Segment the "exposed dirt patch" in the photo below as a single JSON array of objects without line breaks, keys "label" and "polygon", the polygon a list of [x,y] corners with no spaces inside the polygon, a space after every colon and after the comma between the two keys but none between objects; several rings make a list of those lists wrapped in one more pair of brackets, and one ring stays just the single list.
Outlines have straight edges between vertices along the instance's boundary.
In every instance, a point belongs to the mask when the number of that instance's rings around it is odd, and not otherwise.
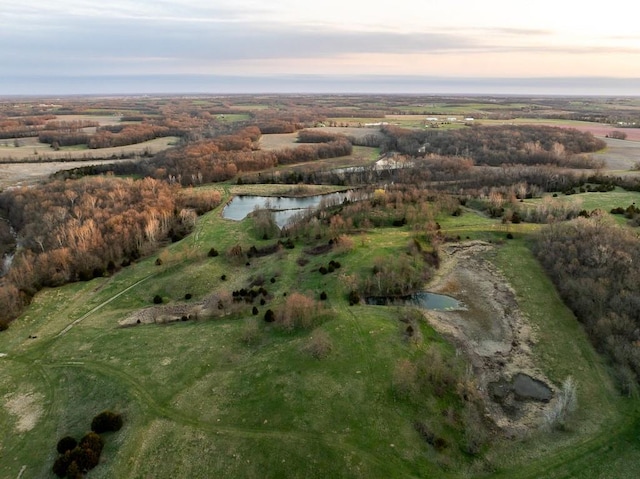
[{"label": "exposed dirt patch", "polygon": [[153,307],[143,309],[136,311],[117,323],[122,327],[130,326],[134,326],[138,324],[161,324],[179,321],[184,317],[191,319],[195,319],[202,303],[188,305],[173,305]]},{"label": "exposed dirt patch", "polygon": [[479,387],[479,391],[485,402],[487,413],[496,424],[508,434],[519,435],[541,424],[542,414],[549,404],[533,400],[525,400],[509,391],[497,402],[489,387],[490,383],[510,381],[522,373],[547,385],[553,391],[554,387],[535,362],[531,349],[536,342],[535,333],[527,319],[519,309],[515,294],[507,281],[486,257],[496,246],[480,241],[447,245],[443,252],[443,262],[438,276],[429,289],[435,292],[446,293],[463,302],[468,309],[459,311],[430,311],[426,313],[428,320],[438,331],[447,336],[470,359]]},{"label": "exposed dirt patch", "polygon": [[288,148],[294,148],[300,145],[297,141],[297,132],[293,133],[279,134],[272,134],[262,135],[260,139],[260,149],[265,151],[278,150]]},{"label": "exposed dirt patch", "polygon": [[43,413],[43,407],[42,405],[43,395],[39,393],[28,392],[26,393],[11,393],[4,396],[4,401],[5,407],[10,414],[16,417],[16,421],[15,428],[16,432],[21,433],[27,432],[34,428],[37,422]]}]

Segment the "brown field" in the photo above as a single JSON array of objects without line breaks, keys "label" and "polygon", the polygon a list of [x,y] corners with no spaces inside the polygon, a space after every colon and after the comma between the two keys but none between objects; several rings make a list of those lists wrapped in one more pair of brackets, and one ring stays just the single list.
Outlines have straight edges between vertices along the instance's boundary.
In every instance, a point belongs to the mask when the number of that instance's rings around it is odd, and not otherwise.
[{"label": "brown field", "polygon": [[[297,141],[298,135],[297,133],[273,134],[263,135],[260,140],[260,149],[268,151],[294,147],[298,145]],[[317,130],[359,138],[369,135],[379,135],[379,129],[375,127],[319,127]]]},{"label": "brown field", "polygon": [[545,125],[566,128],[574,128],[581,131],[589,132],[598,137],[604,137],[614,131],[619,131],[627,134],[627,141],[640,141],[640,128],[625,128],[615,127],[611,125],[600,124],[591,122],[566,120],[531,119],[525,118],[519,118],[512,120],[479,120],[477,123],[485,125],[527,124],[538,125]]},{"label": "brown field", "polygon": [[15,147],[12,139],[0,140],[0,160],[22,162],[26,161],[73,160],[88,160],[94,158],[104,158],[114,155],[118,156],[125,155],[135,156],[146,151],[153,154],[168,148],[176,141],[178,137],[163,137],[136,144],[119,147],[96,149],[91,149],[79,147],[65,147],[56,152],[47,144],[38,142],[37,138],[28,138],[18,139],[20,146]]},{"label": "brown field", "polygon": [[619,140],[606,138],[607,148],[604,150],[595,154],[594,157],[604,159],[606,163],[606,168],[610,170],[630,170],[634,168],[636,164],[640,162],[640,142],[625,140]]},{"label": "brown field", "polygon": [[100,126],[112,125],[116,125],[121,123],[121,115],[83,115],[80,114],[76,115],[57,115],[55,119],[50,121],[70,122],[75,121],[93,121],[99,123]]},{"label": "brown field", "polygon": [[295,147],[297,144],[297,132],[295,133],[275,134],[263,135],[260,139],[260,148],[267,151],[276,150],[287,148]]},{"label": "brown field", "polygon": [[58,162],[28,163],[10,163],[0,164],[0,190],[13,186],[22,186],[36,183],[44,179],[55,172],[86,166],[113,163],[114,160],[88,160],[86,161]]}]

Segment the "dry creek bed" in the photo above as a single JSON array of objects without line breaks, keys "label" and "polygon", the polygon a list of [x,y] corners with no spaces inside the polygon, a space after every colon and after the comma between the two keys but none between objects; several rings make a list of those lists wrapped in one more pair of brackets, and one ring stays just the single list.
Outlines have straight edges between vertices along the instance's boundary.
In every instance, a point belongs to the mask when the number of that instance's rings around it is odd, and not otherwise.
[{"label": "dry creek bed", "polygon": [[478,388],[486,406],[486,412],[497,426],[509,435],[518,436],[542,424],[545,409],[553,406],[555,388],[536,363],[532,350],[536,343],[536,334],[528,320],[519,308],[515,293],[506,279],[486,257],[498,246],[480,241],[445,245],[442,252],[443,264],[428,290],[449,295],[465,304],[465,310],[447,311],[429,311],[424,314],[432,326],[451,341],[470,361]]}]

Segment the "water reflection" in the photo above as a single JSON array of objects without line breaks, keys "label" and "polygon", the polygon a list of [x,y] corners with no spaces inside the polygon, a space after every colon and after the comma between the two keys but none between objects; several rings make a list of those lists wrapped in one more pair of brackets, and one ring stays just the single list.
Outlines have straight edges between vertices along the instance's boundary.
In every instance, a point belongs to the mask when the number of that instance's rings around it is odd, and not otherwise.
[{"label": "water reflection", "polygon": [[366,298],[366,303],[374,305],[390,305],[394,304],[413,305],[426,309],[436,311],[443,311],[464,310],[466,309],[462,303],[452,297],[440,294],[423,291],[408,296],[402,297],[372,296]]},{"label": "water reflection", "polygon": [[346,199],[352,201],[353,191],[347,191],[328,194],[303,197],[271,197],[265,196],[243,195],[234,197],[231,202],[226,205],[222,214],[224,218],[239,221],[243,219],[256,209],[268,209],[274,211],[274,218],[277,225],[281,228],[289,223],[292,217],[305,210],[318,207],[321,203],[330,204],[342,203]]}]

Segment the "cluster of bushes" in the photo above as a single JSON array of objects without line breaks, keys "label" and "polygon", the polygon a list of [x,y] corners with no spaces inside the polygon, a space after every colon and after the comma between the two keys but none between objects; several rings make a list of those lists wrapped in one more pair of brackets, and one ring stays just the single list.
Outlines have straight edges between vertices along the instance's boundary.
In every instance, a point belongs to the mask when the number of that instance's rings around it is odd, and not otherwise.
[{"label": "cluster of bushes", "polygon": [[263,287],[258,288],[250,288],[252,289],[243,288],[239,290],[234,290],[232,293],[232,297],[234,302],[240,302],[244,300],[245,302],[250,304],[254,302],[257,298],[261,296],[265,301],[269,296],[269,292]]},{"label": "cluster of bushes", "polygon": [[77,479],[81,478],[90,470],[96,467],[100,461],[100,456],[104,446],[104,439],[99,435],[106,432],[117,431],[122,428],[123,422],[121,415],[108,410],[102,412],[93,418],[91,425],[91,431],[77,441],[72,436],[65,436],[58,441],[57,448],[58,456],[53,465],[52,470],[55,475],[61,478]]},{"label": "cluster of bushes", "polygon": [[625,208],[621,207],[612,208],[610,212],[612,214],[624,215],[627,219],[633,219],[636,215],[640,214],[640,209],[634,203]]},{"label": "cluster of bushes", "polygon": [[328,265],[327,267],[323,266],[320,267],[318,271],[321,273],[319,274],[325,275],[329,273],[333,273],[333,272],[341,267],[341,265],[338,261],[331,260]]},{"label": "cluster of bushes", "polygon": [[366,276],[361,282],[359,290],[365,296],[404,297],[414,292],[422,286],[431,277],[432,269],[425,261],[422,254],[409,249],[406,254],[390,258],[376,258],[370,276]]},{"label": "cluster of bushes", "polygon": [[585,185],[580,185],[577,187],[573,187],[563,190],[562,193],[566,195],[571,195],[580,193],[595,192],[609,192],[615,190],[615,184],[611,183],[600,183],[602,184],[593,185],[589,184]]},{"label": "cluster of bushes", "polygon": [[273,323],[278,327],[286,331],[303,330],[307,330],[312,329],[323,322],[329,317],[330,313],[321,303],[306,295],[298,292],[292,292],[287,298],[284,304],[276,311],[269,309],[265,312],[264,321],[269,323]]}]

